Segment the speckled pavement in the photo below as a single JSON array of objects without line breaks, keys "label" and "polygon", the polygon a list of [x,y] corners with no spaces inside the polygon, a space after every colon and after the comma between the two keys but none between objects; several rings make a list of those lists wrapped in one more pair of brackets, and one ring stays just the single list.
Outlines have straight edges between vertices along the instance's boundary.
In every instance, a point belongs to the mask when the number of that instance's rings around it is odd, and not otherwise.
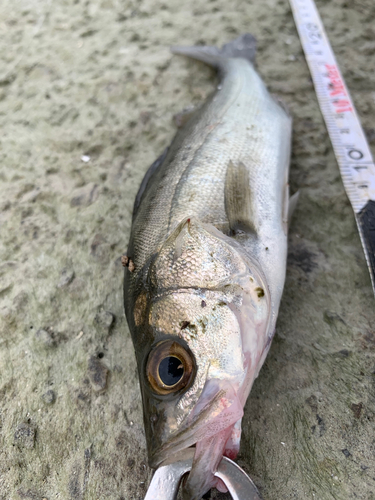
[{"label": "speckled pavement", "polygon": [[[274,343],[245,408],[242,443],[238,463],[250,474],[266,500],[298,499],[375,500],[375,302],[355,222],[324,125],[287,0],[180,2],[176,1],[63,0],[0,1],[0,409],[0,499],[142,500],[151,476],[147,463],[139,387],[133,349],[123,312],[121,256],[126,250],[135,195],[146,169],[171,141],[175,131],[171,116],[186,106],[201,103],[215,87],[215,74],[205,65],[169,54],[169,45],[204,43],[220,45],[246,31],[259,38],[258,69],[269,88],[286,102],[294,117],[293,155],[290,175],[291,191],[301,190],[291,230],[287,278]],[[374,153],[375,135],[375,3],[371,0],[320,0],[317,4]],[[212,498],[229,498],[212,491]]]}]

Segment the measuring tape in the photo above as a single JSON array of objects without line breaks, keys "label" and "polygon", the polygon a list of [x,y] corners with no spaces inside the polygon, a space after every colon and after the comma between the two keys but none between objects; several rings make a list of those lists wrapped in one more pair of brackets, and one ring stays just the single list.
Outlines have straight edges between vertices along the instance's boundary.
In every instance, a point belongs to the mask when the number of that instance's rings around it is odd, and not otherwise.
[{"label": "measuring tape", "polygon": [[369,147],[347,88],[341,74],[318,12],[313,0],[289,0],[292,8],[294,18],[307,61],[313,80],[320,107],[325,121],[342,176],[344,186],[354,211],[371,277],[374,292],[375,294],[375,166]]}]

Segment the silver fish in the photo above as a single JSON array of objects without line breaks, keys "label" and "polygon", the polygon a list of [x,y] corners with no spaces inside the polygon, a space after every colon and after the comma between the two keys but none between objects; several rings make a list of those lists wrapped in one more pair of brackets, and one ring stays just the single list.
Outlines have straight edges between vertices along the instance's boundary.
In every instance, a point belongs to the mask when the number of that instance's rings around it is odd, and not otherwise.
[{"label": "silver fish", "polygon": [[189,447],[195,446],[194,463],[182,493],[186,500],[198,499],[213,486],[225,492],[225,486],[213,475],[223,455],[234,458],[239,450],[243,407],[269,349],[274,331],[285,278],[289,195],[288,187],[291,135],[291,118],[282,106],[271,96],[254,68],[255,38],[246,34],[218,49],[214,47],[173,47],[172,52],[201,60],[218,69],[221,80],[217,90],[177,133],[170,147],[150,168],[143,181],[135,202],[124,284],[125,309],[136,353],[144,410],[144,419],[150,467],[172,462]]}]

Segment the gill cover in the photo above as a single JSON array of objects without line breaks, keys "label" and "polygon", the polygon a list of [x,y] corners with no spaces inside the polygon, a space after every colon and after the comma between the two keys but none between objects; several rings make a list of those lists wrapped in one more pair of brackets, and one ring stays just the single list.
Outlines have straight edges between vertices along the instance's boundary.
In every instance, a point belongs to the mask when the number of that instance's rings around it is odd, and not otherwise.
[{"label": "gill cover", "polygon": [[143,327],[148,336],[148,351],[140,365],[145,422],[150,466],[156,467],[198,442],[195,459],[187,487],[198,495],[202,494],[214,484],[214,472],[224,452],[233,458],[239,450],[240,424],[244,405],[266,346],[270,311],[270,299],[268,289],[256,263],[247,257],[237,243],[210,225],[188,217],[177,227],[161,247],[149,267],[147,279],[148,295],[147,320]]}]

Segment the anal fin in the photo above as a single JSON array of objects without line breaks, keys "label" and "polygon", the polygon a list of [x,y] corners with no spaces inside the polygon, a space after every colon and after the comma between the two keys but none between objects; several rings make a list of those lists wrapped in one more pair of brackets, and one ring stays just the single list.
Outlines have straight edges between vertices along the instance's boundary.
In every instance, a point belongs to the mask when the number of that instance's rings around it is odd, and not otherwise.
[{"label": "anal fin", "polygon": [[288,214],[288,226],[290,227],[292,217],[298,202],[300,191],[296,191],[289,199]]},{"label": "anal fin", "polygon": [[286,235],[291,223],[292,217],[298,202],[300,192],[298,191],[291,196],[290,197],[289,190],[289,184],[286,184],[284,190],[283,213],[283,221],[284,231]]},{"label": "anal fin", "polygon": [[290,119],[292,119],[292,115],[288,106],[284,100],[278,95],[274,93],[271,93],[271,96],[276,103],[282,108]]}]

